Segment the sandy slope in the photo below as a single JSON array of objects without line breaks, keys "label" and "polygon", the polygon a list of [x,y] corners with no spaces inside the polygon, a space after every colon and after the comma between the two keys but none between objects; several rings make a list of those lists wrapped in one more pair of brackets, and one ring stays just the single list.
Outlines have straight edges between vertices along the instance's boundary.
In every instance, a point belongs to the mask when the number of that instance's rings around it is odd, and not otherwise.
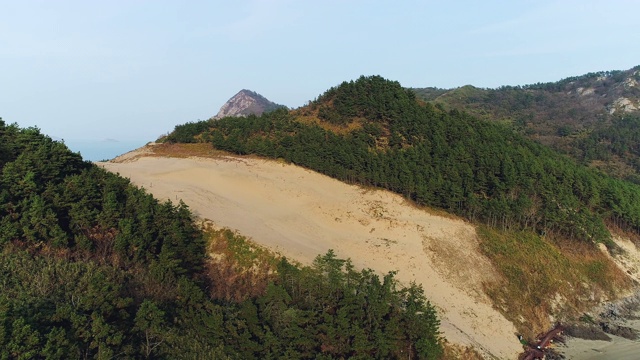
[{"label": "sandy slope", "polygon": [[160,199],[182,200],[199,216],[211,220],[218,226],[231,228],[284,255],[309,264],[314,257],[332,248],[342,258],[351,258],[356,267],[368,267],[380,272],[398,271],[397,278],[406,283],[414,281],[423,285],[427,298],[438,308],[442,323],[441,328],[448,341],[473,347],[501,359],[515,359],[521,349],[514,334],[517,330],[499,312],[495,311],[482,291],[482,282],[493,280],[497,276],[486,258],[480,254],[474,228],[463,221],[432,215],[409,205],[400,196],[384,191],[364,190],[299,167],[268,160],[240,157],[221,157],[216,159],[141,157],[138,151],[100,166],[131,179],[133,183],[143,187]]}]

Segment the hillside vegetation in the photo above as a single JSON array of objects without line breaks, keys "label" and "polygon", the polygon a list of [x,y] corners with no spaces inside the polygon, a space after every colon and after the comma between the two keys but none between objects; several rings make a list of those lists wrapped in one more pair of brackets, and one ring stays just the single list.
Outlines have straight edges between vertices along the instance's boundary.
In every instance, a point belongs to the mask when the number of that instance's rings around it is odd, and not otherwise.
[{"label": "hillside vegetation", "polygon": [[436,313],[418,286],[399,287],[391,273],[381,277],[369,270],[356,271],[348,260],[339,259],[331,252],[318,257],[311,267],[301,267],[276,257],[258,257],[242,238],[229,232],[204,231],[194,224],[192,215],[184,204],[161,203],[125,179],[100,169],[34,129],[22,129],[0,122],[0,359],[136,358],[227,358],[256,359],[283,358],[438,358],[442,352]]},{"label": "hillside vegetation", "polygon": [[514,132],[508,127],[480,120],[470,115],[454,110],[447,112],[429,104],[420,105],[412,91],[404,89],[397,83],[375,76],[347,82],[329,90],[308,106],[292,112],[280,110],[259,117],[253,116],[241,119],[225,118],[214,123],[202,122],[178,126],[168,140],[187,137],[192,141],[210,142],[216,148],[240,154],[253,154],[284,159],[345,181],[385,188],[404,195],[418,204],[441,208],[500,229],[532,230],[540,234],[553,234],[589,243],[600,242],[611,245],[607,224],[632,232],[640,230],[640,188],[636,185],[609,177],[597,171],[588,169],[561,155]]},{"label": "hillside vegetation", "polygon": [[454,89],[418,88],[413,90],[419,98],[447,109],[456,109],[467,112],[481,119],[503,123],[520,133],[545,145],[569,155],[579,162],[598,168],[617,177],[639,182],[640,155],[635,146],[638,142],[637,125],[640,114],[640,66],[624,71],[605,71],[567,78],[556,82],[534,84],[523,86],[504,86],[494,89],[479,88],[469,85]]},{"label": "hillside vegetation", "polygon": [[414,92],[376,75],[343,83],[327,91],[307,106],[293,111],[279,110],[266,115],[178,125],[168,139],[185,136],[191,142],[210,143],[214,148],[238,154],[252,154],[281,159],[315,170],[347,182],[388,189],[403,195],[415,204],[439,208],[462,216],[481,227],[479,233],[483,250],[503,277],[503,281],[483,289],[493,300],[496,307],[523,333],[531,336],[546,329],[552,320],[573,320],[600,300],[614,298],[632,285],[630,279],[595,244],[605,244],[614,255],[620,251],[612,240],[612,229],[618,234],[637,235],[640,228],[640,187],[578,164],[573,160],[523,136],[504,124],[482,120],[466,113],[419,101]]}]

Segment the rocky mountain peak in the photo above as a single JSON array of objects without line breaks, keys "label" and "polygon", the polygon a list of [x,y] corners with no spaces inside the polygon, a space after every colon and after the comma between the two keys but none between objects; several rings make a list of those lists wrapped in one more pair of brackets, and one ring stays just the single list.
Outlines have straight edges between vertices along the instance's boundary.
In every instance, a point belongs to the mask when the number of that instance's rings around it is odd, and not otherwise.
[{"label": "rocky mountain peak", "polygon": [[271,111],[283,106],[270,101],[263,96],[251,90],[243,89],[231,98],[221,107],[219,111],[212,119],[219,119],[225,117],[244,117],[252,114],[256,115],[260,115],[265,112]]}]

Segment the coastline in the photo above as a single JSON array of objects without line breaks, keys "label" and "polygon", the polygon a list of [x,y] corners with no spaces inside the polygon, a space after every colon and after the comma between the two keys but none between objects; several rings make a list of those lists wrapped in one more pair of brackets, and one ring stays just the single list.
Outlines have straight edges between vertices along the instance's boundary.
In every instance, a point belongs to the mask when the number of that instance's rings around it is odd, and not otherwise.
[{"label": "coastline", "polygon": [[[597,315],[592,316],[594,320],[592,326],[593,331],[602,331],[599,335],[603,334],[611,340],[585,339],[568,334],[565,344],[559,346],[555,349],[567,359],[586,360],[613,360],[638,359],[640,355],[640,318],[640,288],[633,295],[612,303],[605,304],[595,311]],[[636,338],[631,340],[634,333]]]},{"label": "coastline", "polygon": [[565,356],[566,359],[585,360],[614,360],[637,359],[640,353],[640,342],[611,335],[612,341],[594,340],[589,340],[574,338],[567,340],[566,346],[557,347],[558,352]]}]

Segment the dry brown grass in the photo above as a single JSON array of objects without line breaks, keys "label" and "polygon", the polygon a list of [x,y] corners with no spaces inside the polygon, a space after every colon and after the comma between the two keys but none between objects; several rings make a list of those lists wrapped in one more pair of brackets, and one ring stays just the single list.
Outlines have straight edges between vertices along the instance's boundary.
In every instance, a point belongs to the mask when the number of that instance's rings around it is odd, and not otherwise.
[{"label": "dry brown grass", "polygon": [[640,233],[633,232],[627,231],[612,223],[607,223],[607,227],[612,235],[615,236],[626,239],[629,239],[632,243],[636,245],[636,247],[640,247]]},{"label": "dry brown grass", "polygon": [[451,343],[445,340],[443,343],[443,348],[444,352],[440,360],[484,360],[485,358],[477,351],[473,348]]},{"label": "dry brown grass", "polygon": [[627,289],[634,285],[632,281],[626,273],[616,265],[604,251],[591,244],[582,242],[570,241],[565,239],[555,240],[561,251],[569,260],[573,264],[579,268],[579,270],[586,274],[588,278],[604,291],[606,296],[610,297],[615,297],[619,294],[621,290]]},{"label": "dry brown grass", "polygon": [[228,155],[228,153],[223,151],[217,150],[209,143],[163,143],[148,147],[151,153],[146,156],[182,158],[195,157],[199,157],[212,158],[224,155]]},{"label": "dry brown grass", "polygon": [[248,298],[263,295],[268,283],[273,280],[277,262],[279,261],[280,256],[227,229],[215,230],[210,223],[204,222],[203,227],[209,245],[208,249],[210,258],[206,265],[207,277],[210,281],[209,288],[211,297],[228,301],[240,302]]},{"label": "dry brown grass", "polygon": [[490,259],[504,280],[495,285],[487,285],[485,290],[505,317],[513,322],[521,333],[530,337],[549,328],[553,322],[573,319],[603,301],[614,298],[632,286],[631,280],[615,265],[611,259],[594,244],[572,240],[541,237],[532,233],[509,231],[500,231],[479,226],[478,231],[482,250]]},{"label": "dry brown grass", "polygon": [[347,134],[355,130],[361,129],[365,120],[364,118],[355,118],[351,121],[344,125],[338,125],[332,124],[322,120],[316,115],[308,115],[298,114],[295,118],[298,122],[308,125],[316,125],[325,130],[333,132],[333,133],[342,135]]}]

